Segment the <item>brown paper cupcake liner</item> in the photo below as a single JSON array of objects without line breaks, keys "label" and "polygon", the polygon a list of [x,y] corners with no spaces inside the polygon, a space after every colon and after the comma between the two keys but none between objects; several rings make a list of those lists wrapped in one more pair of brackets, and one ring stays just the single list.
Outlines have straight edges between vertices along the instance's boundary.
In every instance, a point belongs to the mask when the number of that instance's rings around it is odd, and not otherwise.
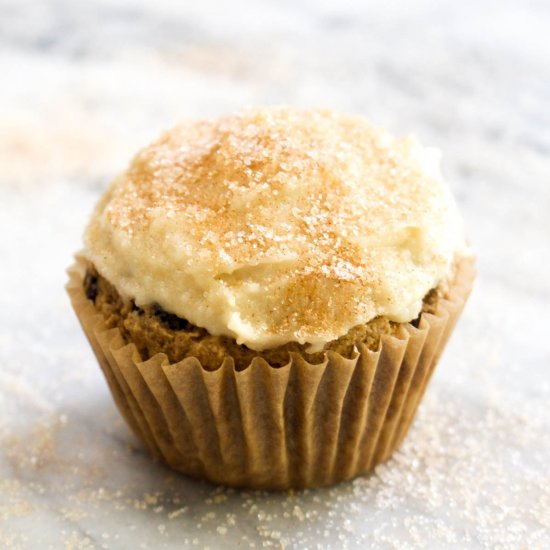
[{"label": "brown paper cupcake liner", "polygon": [[474,277],[473,259],[461,260],[448,299],[439,301],[435,315],[423,313],[417,328],[405,322],[396,336],[383,336],[378,351],[373,351],[359,343],[357,357],[349,359],[328,351],[324,363],[311,365],[299,354],[292,354],[286,367],[274,368],[259,356],[246,368],[237,372],[232,357],[227,357],[216,371],[207,371],[194,356],[171,365],[164,354],[158,354],[146,361],[142,360],[134,344],[127,343],[118,329],[105,329],[104,321],[84,292],[83,281],[87,263],[79,256],[70,271],[67,288],[72,304],[103,371],[117,406],[131,428],[153,455],[185,474],[232,486],[268,489],[302,488],[328,485],[363,474],[389,457],[405,436],[436,364],[470,293]]}]

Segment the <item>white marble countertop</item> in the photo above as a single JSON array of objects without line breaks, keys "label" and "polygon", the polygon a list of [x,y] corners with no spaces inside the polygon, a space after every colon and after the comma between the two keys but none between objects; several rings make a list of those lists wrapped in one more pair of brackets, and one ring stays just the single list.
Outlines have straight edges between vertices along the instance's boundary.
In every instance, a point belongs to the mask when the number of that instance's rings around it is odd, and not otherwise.
[{"label": "white marble countertop", "polygon": [[[183,2],[133,0],[78,3],[59,0],[9,0],[0,5],[0,509],[0,547],[28,549],[231,548],[479,548],[542,549],[550,546],[550,341],[546,319],[550,310],[550,111],[548,107],[550,83],[550,5],[545,1],[426,2],[357,2],[347,1],[255,2],[251,0]],[[149,459],[121,421],[64,293],[65,269],[81,242],[81,232],[96,198],[138,148],[180,117],[210,115],[237,109],[243,104],[283,103],[327,106],[363,114],[399,133],[416,133],[422,141],[443,149],[443,169],[457,196],[479,259],[479,277],[472,298],[437,371],[411,433],[399,452],[370,476],[329,489],[280,495],[226,490],[181,477]]]}]

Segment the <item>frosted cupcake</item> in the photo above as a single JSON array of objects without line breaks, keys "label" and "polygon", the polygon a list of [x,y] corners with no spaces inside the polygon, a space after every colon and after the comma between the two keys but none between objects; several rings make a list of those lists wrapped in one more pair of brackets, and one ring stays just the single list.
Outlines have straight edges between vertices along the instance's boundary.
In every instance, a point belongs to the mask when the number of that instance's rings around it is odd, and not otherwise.
[{"label": "frosted cupcake", "polygon": [[326,485],[364,473],[389,456],[405,435],[429,378],[468,295],[473,278],[472,260],[465,243],[461,220],[449,191],[439,175],[437,154],[411,139],[397,139],[360,117],[337,114],[330,111],[272,108],[249,110],[212,121],[184,122],[136,155],[128,170],[116,179],[97,206],[85,233],[85,250],[72,271],[69,291],[76,311],[102,367],[119,408],[134,431],[152,453],[183,473],[234,486],[277,489]]}]

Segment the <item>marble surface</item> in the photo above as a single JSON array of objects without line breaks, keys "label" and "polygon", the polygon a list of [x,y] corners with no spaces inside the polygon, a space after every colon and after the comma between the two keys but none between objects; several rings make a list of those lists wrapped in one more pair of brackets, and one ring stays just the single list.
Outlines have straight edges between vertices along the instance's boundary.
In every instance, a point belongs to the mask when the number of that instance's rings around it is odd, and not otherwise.
[{"label": "marble surface", "polygon": [[[548,106],[550,83],[550,5],[545,1],[421,2],[254,1],[248,0],[191,2],[7,0],[0,7],[0,547],[25,549],[230,548],[550,548],[550,340],[545,320],[550,308],[550,113]],[[72,253],[80,247],[82,230],[93,204],[114,174],[124,167],[132,153],[179,117],[215,115],[248,104],[282,103],[326,106],[364,114],[399,134],[415,132],[423,142],[443,149],[443,169],[459,201],[478,258],[479,276],[472,298],[437,371],[410,436],[395,457],[367,477],[329,489],[282,495],[232,491],[180,477],[151,460],[122,423],[74,316],[63,288]]]}]

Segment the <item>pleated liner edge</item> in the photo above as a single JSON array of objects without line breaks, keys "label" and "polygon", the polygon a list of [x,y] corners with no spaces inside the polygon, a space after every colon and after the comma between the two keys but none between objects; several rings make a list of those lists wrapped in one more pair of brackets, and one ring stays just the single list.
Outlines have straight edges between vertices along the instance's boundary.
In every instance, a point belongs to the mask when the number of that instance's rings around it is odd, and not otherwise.
[{"label": "pleated liner edge", "polygon": [[126,343],[118,329],[106,329],[102,318],[84,292],[83,278],[86,267],[84,259],[77,255],[76,262],[69,270],[67,289],[74,309],[102,369],[118,408],[133,431],[153,455],[180,472],[229,486],[276,490],[324,486],[365,473],[389,457],[406,435],[430,377],[469,295],[475,275],[473,259],[462,260],[448,299],[441,301],[435,314],[422,314],[418,329],[406,322],[396,336],[384,337],[377,352],[361,344],[356,358],[348,359],[329,351],[323,364],[311,364],[298,354],[292,354],[288,365],[275,369],[259,356],[244,370],[236,371],[232,357],[227,357],[216,371],[207,371],[194,356],[171,365],[163,353],[143,362],[135,345]]}]

